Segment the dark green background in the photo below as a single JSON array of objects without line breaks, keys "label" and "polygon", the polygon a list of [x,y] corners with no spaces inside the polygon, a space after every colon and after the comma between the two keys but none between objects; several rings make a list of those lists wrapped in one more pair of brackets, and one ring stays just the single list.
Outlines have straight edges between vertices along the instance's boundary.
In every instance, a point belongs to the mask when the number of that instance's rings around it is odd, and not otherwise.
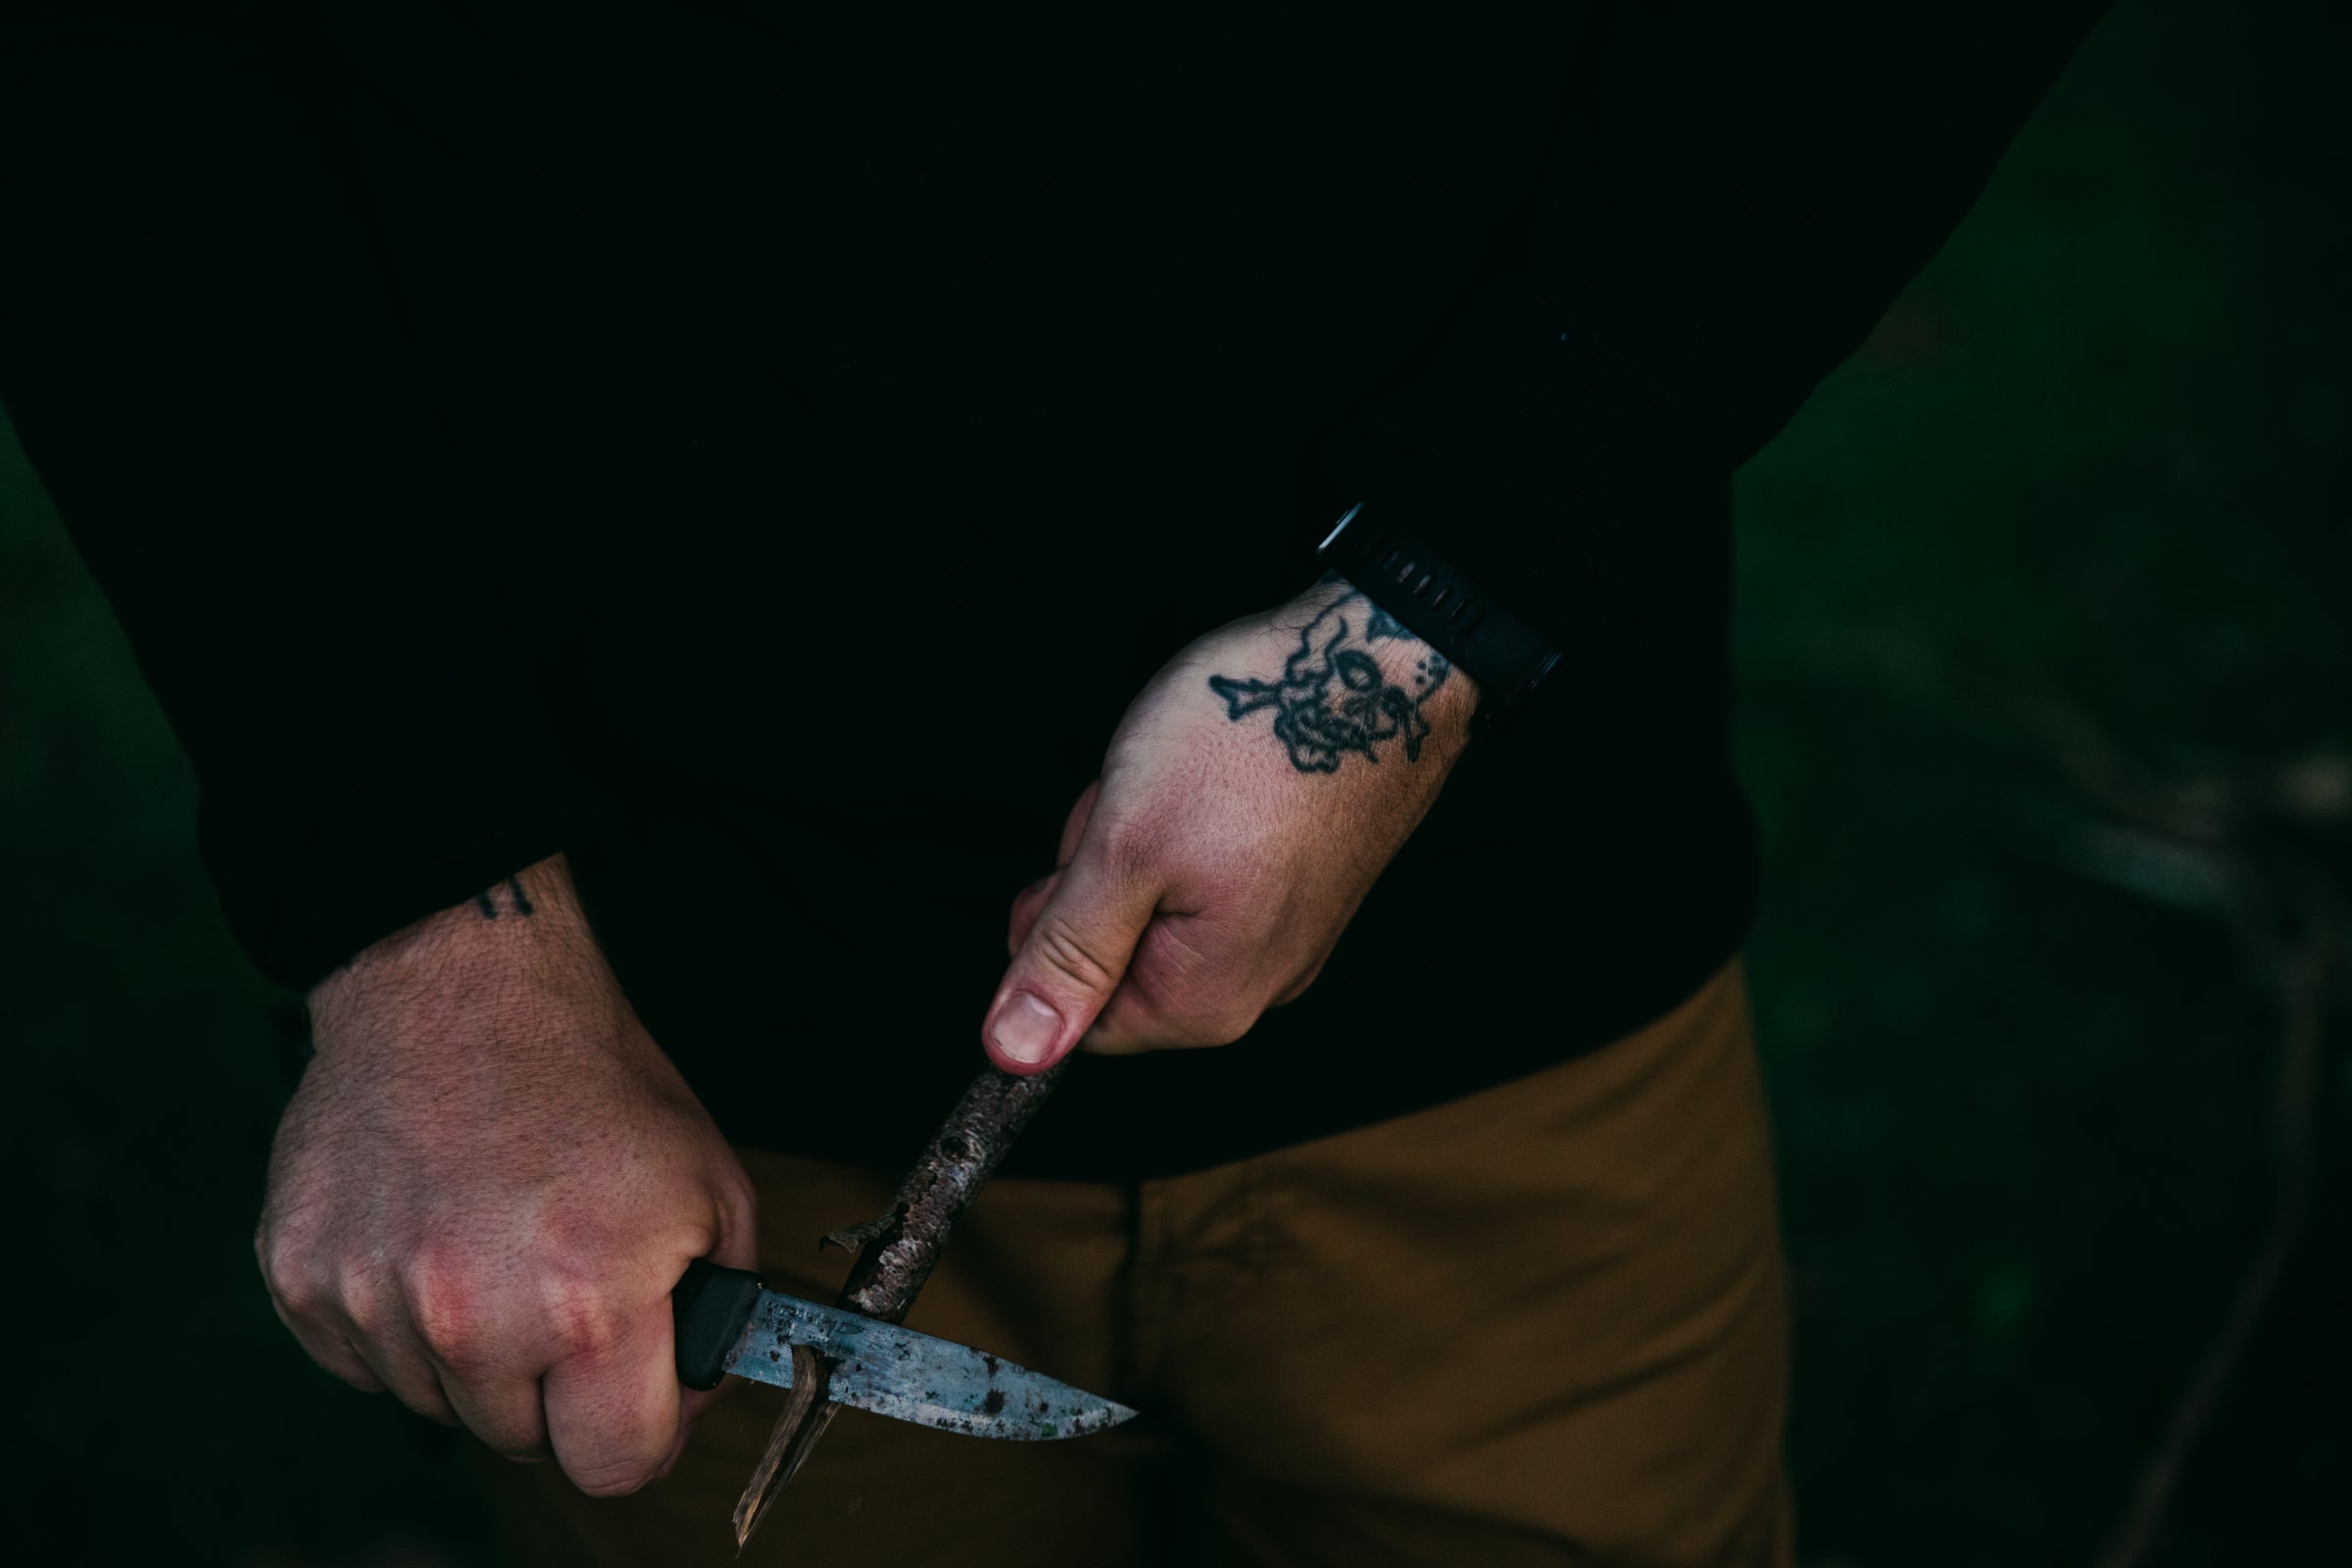
[{"label": "dark green background", "polygon": [[[2277,1012],[2218,920],[2107,886],[2078,868],[2085,805],[2031,746],[1964,713],[1918,671],[1947,662],[2065,697],[2161,769],[2203,772],[2352,752],[2352,534],[2344,527],[2352,260],[2344,228],[2346,7],[2131,0],[2089,44],[1956,241],[1743,483],[1743,761],[1768,828],[1771,895],[1752,959],[1782,1146],[1800,1313],[1793,1457],[1809,1568],[2089,1562],[2120,1517],[2158,1430],[2258,1241],[2267,1211]],[[392,1414],[310,1369],[270,1316],[248,1252],[268,1137],[286,1084],[269,1019],[286,1002],[243,970],[192,860],[190,778],[98,599],[13,448],[0,463],[0,1034],[8,1048],[5,1140],[20,1186],[14,1296],[49,1312],[9,1380],[28,1494],[0,1526],[67,1560],[387,1564],[490,1561],[466,1475]],[[2323,1160],[2314,1225],[2293,1276],[2184,1480],[2162,1563],[2352,1563],[2352,1231],[2344,1205],[2352,1081],[2338,1032],[2319,1083]]]}]

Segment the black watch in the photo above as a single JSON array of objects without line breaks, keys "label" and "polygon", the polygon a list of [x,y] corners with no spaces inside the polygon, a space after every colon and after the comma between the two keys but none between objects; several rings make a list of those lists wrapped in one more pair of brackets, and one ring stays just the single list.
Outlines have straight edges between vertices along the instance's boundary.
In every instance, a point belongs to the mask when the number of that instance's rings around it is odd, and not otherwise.
[{"label": "black watch", "polygon": [[1318,558],[1382,610],[1475,679],[1482,693],[1476,719],[1489,726],[1532,692],[1556,664],[1560,653],[1546,639],[1473,587],[1461,573],[1397,524],[1385,520],[1359,503],[1348,510],[1318,549]]}]

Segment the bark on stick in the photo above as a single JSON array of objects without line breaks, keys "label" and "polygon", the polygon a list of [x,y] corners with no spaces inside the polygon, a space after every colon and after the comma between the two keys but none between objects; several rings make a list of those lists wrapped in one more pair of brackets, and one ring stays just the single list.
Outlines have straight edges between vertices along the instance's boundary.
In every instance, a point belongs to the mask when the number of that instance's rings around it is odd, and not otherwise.
[{"label": "bark on stick", "polygon": [[[835,1304],[880,1321],[900,1323],[915,1301],[951,1231],[1065,1069],[1066,1062],[1035,1076],[1013,1076],[992,1065],[982,1069],[902,1182],[888,1212],[876,1219],[826,1237],[827,1244],[862,1245]],[[739,1551],[826,1429],[836,1408],[827,1397],[832,1363],[797,1348],[793,1395],[733,1515]]]}]

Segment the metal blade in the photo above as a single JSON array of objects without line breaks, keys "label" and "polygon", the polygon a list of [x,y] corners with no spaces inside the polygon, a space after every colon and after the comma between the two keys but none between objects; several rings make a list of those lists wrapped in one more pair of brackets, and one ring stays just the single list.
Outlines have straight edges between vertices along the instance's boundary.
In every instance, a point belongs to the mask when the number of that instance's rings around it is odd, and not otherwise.
[{"label": "metal blade", "polygon": [[792,1385],[792,1346],[807,1346],[835,1364],[826,1396],[831,1401],[965,1435],[1024,1441],[1057,1440],[1091,1434],[1127,1421],[1136,1411],[971,1348],[764,1289],[749,1325],[725,1365],[733,1374],[786,1389]]}]

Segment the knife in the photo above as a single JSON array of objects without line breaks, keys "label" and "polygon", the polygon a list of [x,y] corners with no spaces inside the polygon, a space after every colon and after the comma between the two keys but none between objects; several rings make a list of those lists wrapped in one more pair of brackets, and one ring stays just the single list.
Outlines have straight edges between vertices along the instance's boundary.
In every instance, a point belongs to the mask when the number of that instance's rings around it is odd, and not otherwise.
[{"label": "knife", "polygon": [[1105,1430],[1135,1416],[1134,1410],[975,1348],[765,1288],[757,1275],[697,1259],[671,1294],[679,1381],[694,1389],[711,1389],[728,1373],[783,1388],[793,1387],[794,1347],[807,1348],[832,1367],[823,1396],[835,1403],[964,1435],[1022,1441],[1060,1440]]},{"label": "knife", "polygon": [[[857,1257],[833,1305],[869,1319],[898,1325],[906,1316],[933,1268],[953,1228],[1068,1066],[1066,1060],[1039,1073],[1013,1076],[991,1064],[981,1069],[900,1184],[886,1212],[824,1237],[823,1244],[857,1249]],[[780,1491],[804,1464],[840,1407],[826,1396],[833,1366],[810,1348],[795,1347],[794,1388],[733,1514],[738,1548],[745,1546]]]}]

